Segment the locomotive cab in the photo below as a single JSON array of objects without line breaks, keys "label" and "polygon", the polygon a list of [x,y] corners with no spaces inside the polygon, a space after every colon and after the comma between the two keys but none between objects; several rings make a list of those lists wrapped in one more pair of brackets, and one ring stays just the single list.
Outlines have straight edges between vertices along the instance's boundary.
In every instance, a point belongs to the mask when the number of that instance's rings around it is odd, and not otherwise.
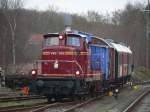
[{"label": "locomotive cab", "polygon": [[78,35],[69,33],[68,34],[63,32],[63,33],[54,34],[50,34],[44,35],[43,49],[42,54],[42,59],[41,74],[43,74],[51,77],[52,76],[58,76],[73,77],[78,75],[80,77],[84,77],[84,75],[87,70],[86,63],[82,60],[87,59],[87,46],[84,38],[82,38]]}]

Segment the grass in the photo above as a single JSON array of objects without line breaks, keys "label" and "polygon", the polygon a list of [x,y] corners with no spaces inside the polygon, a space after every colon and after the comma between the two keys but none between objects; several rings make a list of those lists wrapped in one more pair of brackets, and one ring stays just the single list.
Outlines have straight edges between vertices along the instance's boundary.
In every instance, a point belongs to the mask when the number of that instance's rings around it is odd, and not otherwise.
[{"label": "grass", "polygon": [[135,69],[133,75],[132,75],[134,79],[141,81],[146,81],[150,80],[150,69],[148,69],[144,67],[139,67]]}]

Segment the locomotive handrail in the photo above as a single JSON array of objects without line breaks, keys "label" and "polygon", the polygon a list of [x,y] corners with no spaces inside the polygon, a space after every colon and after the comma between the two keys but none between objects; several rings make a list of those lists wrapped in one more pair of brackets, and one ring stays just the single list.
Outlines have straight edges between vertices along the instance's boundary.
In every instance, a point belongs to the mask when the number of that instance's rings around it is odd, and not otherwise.
[{"label": "locomotive handrail", "polygon": [[[81,66],[76,60],[72,61],[64,60],[59,60],[59,62],[64,62],[71,63],[75,63],[80,69],[83,74],[83,70]],[[55,62],[57,60],[36,60],[35,62]],[[37,67],[37,63],[36,64]]]}]

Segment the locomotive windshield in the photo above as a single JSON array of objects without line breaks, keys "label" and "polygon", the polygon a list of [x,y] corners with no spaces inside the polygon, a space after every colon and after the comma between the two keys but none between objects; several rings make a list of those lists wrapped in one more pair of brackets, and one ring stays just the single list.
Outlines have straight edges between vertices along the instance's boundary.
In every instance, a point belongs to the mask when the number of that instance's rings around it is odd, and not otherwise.
[{"label": "locomotive windshield", "polygon": [[44,44],[46,46],[48,46],[59,45],[59,41],[58,37],[48,37],[50,38],[46,38]]},{"label": "locomotive windshield", "polygon": [[80,39],[77,37],[68,37],[67,40],[67,45],[72,46],[79,47],[80,45]]}]

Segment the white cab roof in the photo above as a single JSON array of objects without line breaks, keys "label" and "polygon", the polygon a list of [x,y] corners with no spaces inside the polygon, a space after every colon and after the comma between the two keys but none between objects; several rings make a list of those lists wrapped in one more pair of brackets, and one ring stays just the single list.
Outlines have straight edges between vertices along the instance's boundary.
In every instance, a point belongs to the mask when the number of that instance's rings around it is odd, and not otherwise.
[{"label": "white cab roof", "polygon": [[126,46],[116,43],[111,42],[112,47],[113,47],[119,52],[123,52],[127,53],[132,54],[132,52],[130,48]]}]

